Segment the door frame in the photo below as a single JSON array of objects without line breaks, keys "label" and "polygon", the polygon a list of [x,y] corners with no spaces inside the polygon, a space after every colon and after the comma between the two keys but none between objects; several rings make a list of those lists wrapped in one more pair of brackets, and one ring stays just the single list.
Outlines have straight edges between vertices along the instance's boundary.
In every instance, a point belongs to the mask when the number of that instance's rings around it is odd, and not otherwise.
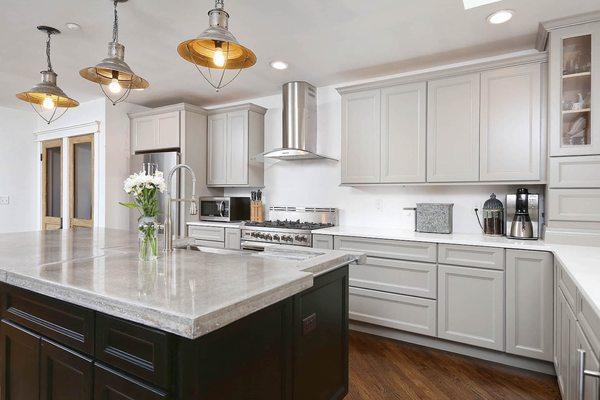
[{"label": "door frame", "polygon": [[[94,184],[95,169],[94,144],[94,134],[85,134],[78,136],[73,136],[68,138],[69,156],[68,155],[69,181],[69,227],[74,228],[79,227],[92,228],[94,223],[94,197],[95,193]],[[90,220],[74,218],[75,204],[75,154],[74,149],[76,144],[90,143],[91,147],[91,156],[90,160],[91,164],[90,185],[92,190],[91,197],[91,216]]]},{"label": "door frame", "polygon": [[[41,142],[41,151],[40,155],[41,167],[41,230],[50,230],[46,227],[49,225],[59,226],[57,229],[62,229],[63,211],[63,189],[62,182],[63,184],[64,158],[64,148],[62,139],[54,139]],[[60,181],[61,185],[59,202],[60,206],[60,217],[50,217],[46,215],[47,211],[47,156],[46,158],[47,150],[51,148],[61,148],[60,161]]]}]

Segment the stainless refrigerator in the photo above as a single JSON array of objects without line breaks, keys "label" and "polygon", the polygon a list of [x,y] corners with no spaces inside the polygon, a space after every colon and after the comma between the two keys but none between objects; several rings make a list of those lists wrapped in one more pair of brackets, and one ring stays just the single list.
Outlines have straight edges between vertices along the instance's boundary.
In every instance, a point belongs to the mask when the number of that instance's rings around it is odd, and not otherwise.
[{"label": "stainless refrigerator", "polygon": [[[180,163],[180,153],[176,151],[169,151],[165,152],[160,152],[137,154],[132,156],[130,162],[131,174],[142,171],[144,163],[151,163],[156,164],[157,170],[163,172],[166,180],[169,172],[173,167]],[[185,226],[180,219],[180,205],[176,203],[172,203],[173,228],[173,232],[179,235],[183,235]],[[172,198],[179,198],[181,185],[180,178],[180,170],[175,173],[172,182],[167,182],[167,187],[172,189]],[[159,221],[162,225],[164,221],[164,204],[165,198],[164,194],[159,194],[159,204],[160,210]],[[136,213],[131,213],[132,217],[130,221],[130,230],[137,230],[138,223],[137,219],[139,215]]]}]

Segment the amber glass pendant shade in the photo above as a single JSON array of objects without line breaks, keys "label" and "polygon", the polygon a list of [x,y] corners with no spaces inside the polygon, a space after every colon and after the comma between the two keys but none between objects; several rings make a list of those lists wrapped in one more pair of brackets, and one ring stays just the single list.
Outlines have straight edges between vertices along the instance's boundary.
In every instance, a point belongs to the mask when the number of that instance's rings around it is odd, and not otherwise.
[{"label": "amber glass pendant shade", "polygon": [[68,109],[80,105],[77,101],[67,96],[63,90],[57,86],[57,74],[53,71],[50,56],[50,48],[51,36],[60,33],[57,29],[45,26],[40,26],[36,29],[43,31],[47,34],[46,50],[47,60],[47,70],[41,72],[41,82],[36,85],[27,91],[16,94],[16,97],[30,104],[35,112],[41,118],[48,124],[52,123],[65,114]]}]

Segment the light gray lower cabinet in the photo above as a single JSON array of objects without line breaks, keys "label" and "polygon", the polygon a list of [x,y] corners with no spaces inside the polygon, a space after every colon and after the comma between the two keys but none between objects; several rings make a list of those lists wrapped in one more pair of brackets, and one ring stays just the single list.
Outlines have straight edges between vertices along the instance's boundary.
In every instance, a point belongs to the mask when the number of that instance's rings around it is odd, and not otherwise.
[{"label": "light gray lower cabinet", "polygon": [[230,249],[234,249],[239,250],[241,247],[241,229],[233,228],[225,228],[225,248]]},{"label": "light gray lower cabinet", "polygon": [[[578,353],[577,354],[577,380],[581,379],[580,375],[583,370],[595,371],[596,372],[600,371],[600,362],[584,333],[580,326],[578,327],[576,340]],[[600,383],[598,378],[587,375],[584,376],[583,399],[586,400],[596,400],[600,399]],[[578,384],[575,391],[576,399],[579,399],[580,389],[581,389]],[[580,352],[584,352],[581,355]]]},{"label": "light gray lower cabinet", "polygon": [[480,268],[504,270],[505,260],[505,249],[501,248],[463,245],[445,244],[439,244],[438,249],[438,262],[441,264],[447,264]]},{"label": "light gray lower cabinet", "polygon": [[504,272],[502,271],[443,265],[438,265],[438,337],[481,347],[502,351],[504,350],[504,335],[505,331],[504,320],[505,299],[504,294]]},{"label": "light gray lower cabinet", "polygon": [[216,241],[225,242],[225,229],[221,227],[210,226],[194,225],[190,225],[188,228],[188,236],[195,239],[209,241]]},{"label": "light gray lower cabinet", "polygon": [[367,264],[352,265],[350,269],[350,277],[349,282],[350,286],[377,290],[406,295],[415,296],[433,299],[437,298],[437,265],[412,261],[395,260],[372,257],[367,257]]},{"label": "light gray lower cabinet", "polygon": [[554,273],[553,258],[551,253],[536,251],[506,250],[506,352],[522,356],[549,361],[553,361],[553,277]]},{"label": "light gray lower cabinet", "polygon": [[557,378],[563,399],[568,400],[575,400],[577,381],[577,322],[573,311],[563,295],[562,290],[557,290],[558,296],[556,305],[559,322],[556,326],[555,338],[558,342],[558,365],[555,365],[557,374]]},{"label": "light gray lower cabinet", "polygon": [[334,247],[333,242],[333,236],[330,235],[314,234],[312,236],[312,247],[315,248],[322,249],[333,250]]},{"label": "light gray lower cabinet", "polygon": [[349,316],[351,320],[359,321],[429,336],[436,336],[436,301],[433,300],[395,294],[372,290],[351,287],[349,298]]},{"label": "light gray lower cabinet", "polygon": [[346,236],[336,236],[334,240],[334,248],[337,250],[354,251],[363,252],[368,256],[384,258],[398,259],[427,262],[437,262],[437,245],[434,243],[403,241],[383,239],[362,238]]},{"label": "light gray lower cabinet", "polygon": [[427,135],[427,182],[474,182],[479,180],[479,156],[480,92],[480,73],[466,75],[435,80],[428,82]]}]

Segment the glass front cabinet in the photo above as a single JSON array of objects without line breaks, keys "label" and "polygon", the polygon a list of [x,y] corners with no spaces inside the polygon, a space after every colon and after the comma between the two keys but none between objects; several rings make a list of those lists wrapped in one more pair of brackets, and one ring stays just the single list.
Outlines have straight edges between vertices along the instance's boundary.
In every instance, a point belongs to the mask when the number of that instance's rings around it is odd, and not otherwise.
[{"label": "glass front cabinet", "polygon": [[550,43],[550,156],[557,156],[600,154],[600,23],[591,23],[583,25],[563,28],[551,32]]}]

